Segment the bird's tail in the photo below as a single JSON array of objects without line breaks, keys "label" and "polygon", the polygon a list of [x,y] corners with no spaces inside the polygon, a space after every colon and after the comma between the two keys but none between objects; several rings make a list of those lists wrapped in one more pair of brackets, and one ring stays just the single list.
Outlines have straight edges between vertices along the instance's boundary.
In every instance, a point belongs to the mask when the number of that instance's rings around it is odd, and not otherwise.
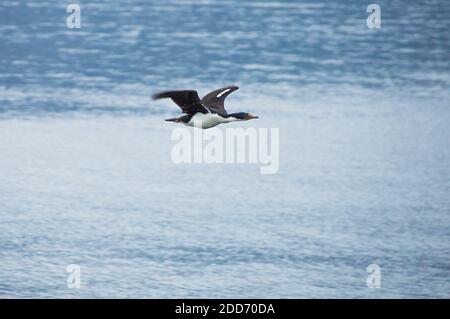
[{"label": "bird's tail", "polygon": [[179,122],[182,120],[179,118],[168,118],[170,119],[165,119],[165,121],[174,122],[178,123]]}]

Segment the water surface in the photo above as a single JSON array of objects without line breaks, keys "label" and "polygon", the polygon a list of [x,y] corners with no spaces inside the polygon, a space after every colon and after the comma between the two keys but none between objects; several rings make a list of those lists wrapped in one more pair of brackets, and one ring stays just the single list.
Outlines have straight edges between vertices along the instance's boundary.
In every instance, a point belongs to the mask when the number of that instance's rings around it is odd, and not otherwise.
[{"label": "water surface", "polygon": [[[0,3],[0,297],[131,297],[144,298],[185,297],[339,298],[450,297],[450,196],[450,109],[449,100],[450,4],[446,1],[377,1],[382,10],[382,29],[367,29],[366,1],[126,1],[80,1],[82,28],[70,31],[66,25],[66,6],[58,1],[30,1],[7,0]],[[195,88],[202,94],[230,83],[241,87],[226,100],[230,111],[247,111],[260,115],[260,120],[228,125],[232,127],[280,128],[280,170],[274,175],[260,175],[258,165],[176,165],[170,159],[172,124],[161,120],[180,111],[167,101],[151,102],[150,94],[163,89]],[[82,289],[68,289],[66,267],[70,264],[79,264],[82,272]],[[374,262],[382,267],[381,289],[368,289],[366,267]]]}]

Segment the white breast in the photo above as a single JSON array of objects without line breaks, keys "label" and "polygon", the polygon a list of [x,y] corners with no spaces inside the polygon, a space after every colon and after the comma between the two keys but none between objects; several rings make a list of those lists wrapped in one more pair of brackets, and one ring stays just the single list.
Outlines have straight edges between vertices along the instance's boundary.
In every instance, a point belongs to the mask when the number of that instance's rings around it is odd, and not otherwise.
[{"label": "white breast", "polygon": [[186,125],[204,128],[210,128],[222,123],[230,122],[227,118],[224,118],[217,114],[210,113],[204,114],[200,113],[196,113]]}]

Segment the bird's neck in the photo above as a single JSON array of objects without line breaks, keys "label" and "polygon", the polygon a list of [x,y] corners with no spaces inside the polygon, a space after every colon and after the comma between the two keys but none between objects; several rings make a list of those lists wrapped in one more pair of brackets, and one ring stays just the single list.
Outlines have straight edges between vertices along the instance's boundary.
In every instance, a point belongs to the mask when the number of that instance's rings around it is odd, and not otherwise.
[{"label": "bird's neck", "polygon": [[238,117],[238,113],[232,113],[230,114],[225,115],[227,116],[223,116],[226,118],[227,122],[241,121],[240,117],[239,119]]}]

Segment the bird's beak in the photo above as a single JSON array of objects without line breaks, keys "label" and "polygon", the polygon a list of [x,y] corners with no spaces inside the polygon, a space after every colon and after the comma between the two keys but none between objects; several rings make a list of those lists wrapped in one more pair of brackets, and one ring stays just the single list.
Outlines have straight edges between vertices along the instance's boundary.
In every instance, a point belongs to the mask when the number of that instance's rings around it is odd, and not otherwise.
[{"label": "bird's beak", "polygon": [[251,114],[248,115],[248,120],[253,119],[257,119],[260,117],[256,116],[255,116]]}]

